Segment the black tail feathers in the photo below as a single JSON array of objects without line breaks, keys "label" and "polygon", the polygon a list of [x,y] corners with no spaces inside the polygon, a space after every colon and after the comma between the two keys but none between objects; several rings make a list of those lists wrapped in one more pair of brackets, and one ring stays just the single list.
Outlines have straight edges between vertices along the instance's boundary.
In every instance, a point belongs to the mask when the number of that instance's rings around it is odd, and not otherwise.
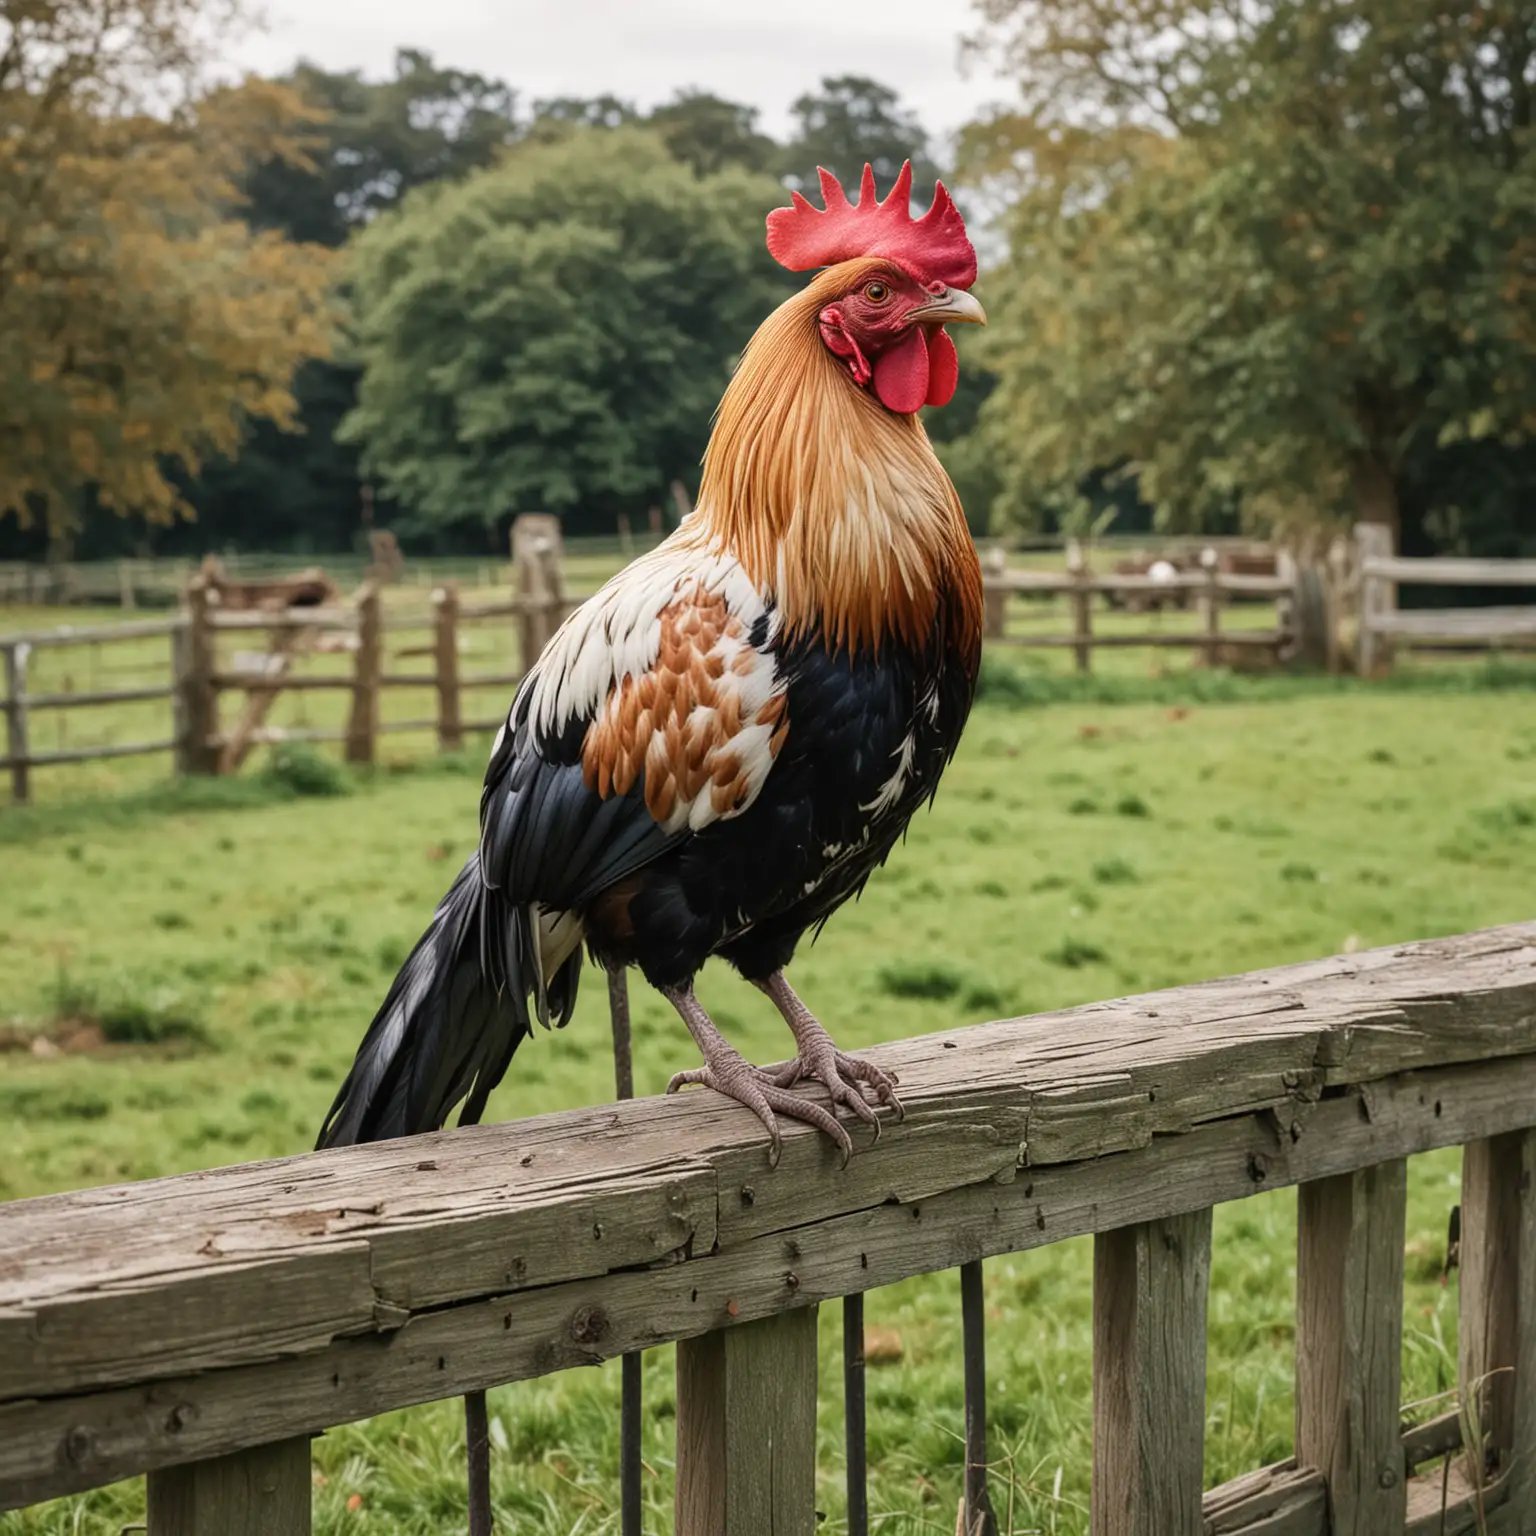
[{"label": "black tail feathers", "polygon": [[475,1123],[530,1026],[528,999],[538,962],[526,909],[513,909],[482,881],[478,855],[473,854],[438,907],[431,924],[403,966],[371,1024],[322,1127],[317,1144],[321,1149],[439,1129],[460,1099],[466,1100],[459,1123]]}]

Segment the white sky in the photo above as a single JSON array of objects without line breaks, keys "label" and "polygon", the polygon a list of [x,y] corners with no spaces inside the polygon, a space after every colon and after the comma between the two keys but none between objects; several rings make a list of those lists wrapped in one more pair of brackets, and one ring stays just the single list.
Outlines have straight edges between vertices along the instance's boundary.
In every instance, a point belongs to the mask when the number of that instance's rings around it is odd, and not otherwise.
[{"label": "white sky", "polygon": [[388,73],[396,46],[423,47],[440,62],[508,80],[527,103],[544,96],[613,94],[646,107],[690,85],[759,106],[766,131],[783,134],[791,101],[826,75],[860,72],[893,86],[933,132],[951,132],[1005,90],[982,70],[960,71],[959,39],[975,20],[968,0],[510,0],[267,0],[268,28],[241,43],[231,63],[263,73],[281,72],[302,55],[329,69],[361,68],[373,78]]}]

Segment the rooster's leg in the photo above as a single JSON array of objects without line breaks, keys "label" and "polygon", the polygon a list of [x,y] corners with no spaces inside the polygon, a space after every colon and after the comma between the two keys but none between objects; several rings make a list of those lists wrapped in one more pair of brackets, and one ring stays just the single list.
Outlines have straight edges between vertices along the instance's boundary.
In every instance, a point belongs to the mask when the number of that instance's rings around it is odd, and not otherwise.
[{"label": "rooster's leg", "polygon": [[683,1019],[705,1059],[704,1067],[675,1074],[666,1090],[670,1093],[689,1083],[710,1087],[751,1109],[768,1129],[771,1141],[770,1164],[777,1165],[781,1149],[781,1138],[775,1112],[809,1123],[834,1140],[841,1150],[845,1165],[852,1152],[852,1141],[844,1127],[826,1109],[789,1091],[777,1078],[751,1065],[723,1038],[689,986],[659,989]]},{"label": "rooster's leg", "polygon": [[873,1124],[878,1139],[879,1122],[865,1094],[893,1110],[898,1120],[904,1117],[904,1110],[896,1094],[897,1078],[865,1060],[842,1053],[821,1024],[792,989],[782,971],[776,971],[766,980],[755,983],[773,1002],[793,1032],[798,1048],[798,1058],[773,1079],[781,1086],[805,1079],[822,1083],[836,1104],[844,1104],[861,1118]]}]

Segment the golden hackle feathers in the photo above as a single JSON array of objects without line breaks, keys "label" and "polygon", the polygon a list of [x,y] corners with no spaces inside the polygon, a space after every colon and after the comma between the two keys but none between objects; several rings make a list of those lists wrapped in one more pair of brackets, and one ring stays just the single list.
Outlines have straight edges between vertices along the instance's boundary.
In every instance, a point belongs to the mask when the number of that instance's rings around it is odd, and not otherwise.
[{"label": "golden hackle feathers", "polygon": [[941,603],[956,610],[947,619],[980,632],[980,571],[961,506],[917,416],[892,413],[852,380],[821,340],[817,321],[822,308],[887,267],[879,258],[845,262],[822,273],[769,317],[753,338],[722,401],[705,459],[699,501],[700,533],[733,551],[759,590],[773,599],[788,637],[818,632],[833,646],[876,647],[889,638],[917,646],[932,635]]}]

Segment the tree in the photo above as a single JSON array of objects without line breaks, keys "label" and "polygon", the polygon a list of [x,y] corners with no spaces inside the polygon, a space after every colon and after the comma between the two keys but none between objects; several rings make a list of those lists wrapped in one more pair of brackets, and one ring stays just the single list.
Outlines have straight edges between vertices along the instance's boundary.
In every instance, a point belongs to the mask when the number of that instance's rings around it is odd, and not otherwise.
[{"label": "tree", "polygon": [[1068,504],[1095,469],[1124,464],[1167,524],[1198,525],[1239,506],[1248,522],[1268,528],[1359,514],[1398,528],[1405,480],[1440,444],[1462,436],[1518,442],[1536,433],[1536,373],[1528,301],[1536,234],[1536,145],[1532,138],[1536,20],[1520,0],[1259,0],[1237,7],[1220,0],[983,0],[991,46],[1020,73],[1024,108],[973,128],[961,149],[967,174],[1017,193],[989,358],[1001,376],[981,428],[1001,468],[1004,512],[1046,495]]},{"label": "tree", "polygon": [[845,186],[856,187],[866,162],[873,166],[882,192],[891,184],[906,159],[914,162],[914,197],[924,197],[940,173],[930,153],[929,136],[915,113],[902,105],[896,91],[862,75],[823,78],[819,92],[803,94],[791,106],[798,130],[780,159],[783,172],[796,186],[814,186],[817,166],[831,170]]},{"label": "tree", "polygon": [[532,131],[541,138],[562,137],[572,129],[591,128],[613,129],[631,125],[639,120],[639,114],[633,104],[607,93],[593,98],[565,97],[542,99],[535,103]]},{"label": "tree", "polygon": [[683,90],[670,101],[653,109],[644,121],[657,132],[671,154],[705,176],[733,165],[757,173],[772,172],[780,156],[780,147],[758,128],[758,110],[700,90]]},{"label": "tree", "polygon": [[187,507],[167,469],[235,448],[247,418],[292,421],[294,369],[327,350],[329,265],[323,251],[252,231],[230,215],[235,175],[254,152],[302,158],[309,117],[291,93],[266,83],[200,92],[209,14],[194,0],[141,0],[126,13],[106,0],[0,0],[5,33],[0,69],[0,333],[0,513],[45,521],[62,544],[86,503],[163,522]]},{"label": "tree", "polygon": [[516,93],[504,82],[467,71],[438,66],[428,52],[402,48],[396,52],[393,77],[378,82],[365,79],[359,71],[331,72],[302,61],[282,80],[319,114],[311,153],[302,164],[290,156],[273,156],[253,166],[243,180],[247,217],[256,228],[280,230],[293,239],[340,247],[351,229],[394,204],[411,188],[439,179],[459,177],[489,164],[525,130],[518,117]]},{"label": "tree", "polygon": [[776,182],[733,169],[702,177],[672,158],[652,133],[629,127],[523,145],[504,162],[457,185],[436,185],[408,196],[399,212],[378,219],[357,241],[354,269],[356,351],[364,369],[358,404],[344,434],[362,445],[365,465],[405,512],[405,532],[479,525],[497,542],[508,518],[519,511],[581,509],[610,525],[620,510],[639,515],[664,497],[670,480],[693,481],[713,410],[737,353],[763,315],[789,290],[789,283],[765,252],[761,220],[783,194]]},{"label": "tree", "polygon": [[[261,159],[244,171],[242,212],[251,226],[334,248],[416,186],[461,177],[494,162],[527,128],[518,113],[516,93],[504,81],[436,64],[430,53],[400,48],[391,77],[371,81],[357,71],[333,72],[302,62],[279,83],[300,95],[316,116],[305,159],[279,155]],[[307,364],[296,378],[294,431],[253,420],[233,457],[211,460],[185,488],[205,542],[314,550],[347,548],[358,538],[362,495],[355,447],[335,440],[335,428],[356,402],[357,368],[345,360],[321,360]]]}]

